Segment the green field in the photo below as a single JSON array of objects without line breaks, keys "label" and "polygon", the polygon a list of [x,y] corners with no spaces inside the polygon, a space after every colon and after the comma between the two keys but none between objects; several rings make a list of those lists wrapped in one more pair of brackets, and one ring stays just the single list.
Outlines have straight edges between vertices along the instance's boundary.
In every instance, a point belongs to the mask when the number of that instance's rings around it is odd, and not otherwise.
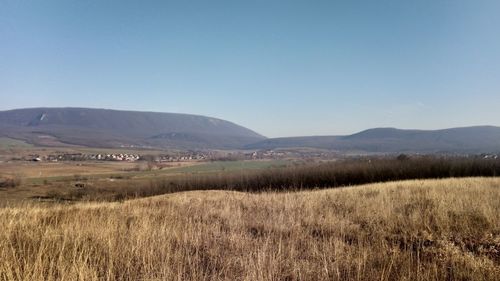
[{"label": "green field", "polygon": [[34,146],[23,141],[10,138],[2,137],[0,137],[0,149],[22,148],[27,148],[32,147]]},{"label": "green field", "polygon": [[[188,174],[222,173],[264,169],[287,166],[291,162],[284,160],[273,160],[269,161],[218,161],[198,164],[189,166],[169,168],[160,170],[140,171],[134,171],[114,173],[99,173],[88,175],[81,175],[86,178],[97,180],[97,179],[114,178],[153,178],[171,175]],[[74,180],[74,175],[69,175],[65,176],[59,176],[37,177],[26,179],[26,182],[32,184],[41,184],[45,181],[53,182],[57,181],[59,182],[71,180]]]}]

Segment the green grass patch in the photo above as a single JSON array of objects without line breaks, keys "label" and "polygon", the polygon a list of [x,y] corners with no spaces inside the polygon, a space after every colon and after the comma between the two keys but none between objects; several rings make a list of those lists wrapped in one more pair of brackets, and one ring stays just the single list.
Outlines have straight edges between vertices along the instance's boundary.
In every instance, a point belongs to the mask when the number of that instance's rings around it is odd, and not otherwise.
[{"label": "green grass patch", "polygon": [[34,146],[24,141],[14,139],[5,137],[0,137],[0,147],[1,149],[20,148],[27,148],[32,147]]},{"label": "green grass patch", "polygon": [[[115,173],[90,174],[81,175],[81,176],[90,180],[96,180],[108,178],[120,179],[121,178],[152,179],[175,174],[196,174],[234,172],[252,170],[256,170],[285,167],[291,163],[284,160],[272,160],[270,161],[223,161],[209,162],[190,166],[169,168],[160,170],[140,171],[119,172]],[[65,176],[36,177],[26,179],[27,183],[34,184],[42,184],[45,182],[60,182],[75,181],[74,175],[69,175]]]}]

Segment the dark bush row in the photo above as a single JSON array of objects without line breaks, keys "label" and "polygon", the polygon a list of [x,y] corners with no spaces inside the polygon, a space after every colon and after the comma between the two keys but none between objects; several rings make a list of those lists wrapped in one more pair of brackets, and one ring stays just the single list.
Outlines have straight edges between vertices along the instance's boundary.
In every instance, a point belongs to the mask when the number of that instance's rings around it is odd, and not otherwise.
[{"label": "dark bush row", "polygon": [[162,187],[174,186],[176,190],[209,189],[226,189],[243,191],[286,190],[290,189],[297,190],[303,189],[326,188],[355,185],[369,183],[413,179],[423,179],[459,177],[493,176],[500,175],[500,161],[477,159],[447,159],[422,158],[402,161],[391,159],[386,159],[347,161],[267,170],[255,173],[250,173],[210,176],[190,178],[186,178],[182,181],[176,181],[162,184]]},{"label": "dark bush row", "polygon": [[295,190],[338,187],[380,182],[414,179],[431,179],[455,177],[477,177],[481,176],[490,177],[500,175],[500,160],[459,158],[436,158],[426,157],[411,159],[401,157],[397,159],[370,159],[350,160],[318,164],[312,164],[283,168],[276,168],[259,171],[245,171],[228,173],[201,175],[190,175],[174,178],[165,178],[137,184],[124,184],[120,187],[101,189],[97,186],[73,192],[72,199],[106,200],[121,200],[129,198],[144,197],[175,192],[194,190],[230,190],[256,192],[265,191]]},{"label": "dark bush row", "polygon": [[19,186],[21,183],[21,179],[17,177],[13,178],[0,178],[0,188],[13,188]]}]

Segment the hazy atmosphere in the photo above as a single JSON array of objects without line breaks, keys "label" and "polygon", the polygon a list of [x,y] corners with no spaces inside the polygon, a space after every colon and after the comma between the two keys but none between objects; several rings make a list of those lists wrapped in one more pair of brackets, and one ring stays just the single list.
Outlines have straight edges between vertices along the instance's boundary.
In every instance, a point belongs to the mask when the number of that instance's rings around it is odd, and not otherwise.
[{"label": "hazy atmosphere", "polygon": [[474,125],[499,125],[500,117],[496,106],[500,103],[498,72],[500,67],[500,38],[498,34],[500,4],[496,1],[146,1],[0,1],[0,110],[37,106],[84,107],[191,113],[222,118],[250,128],[268,137],[303,135],[347,134],[371,127],[390,127],[428,129]]},{"label": "hazy atmosphere", "polygon": [[186,281],[463,281],[468,280],[499,281],[500,271],[500,0],[327,0],[136,1],[120,0],[0,0],[0,281],[88,280],[93,281],[181,280]]}]

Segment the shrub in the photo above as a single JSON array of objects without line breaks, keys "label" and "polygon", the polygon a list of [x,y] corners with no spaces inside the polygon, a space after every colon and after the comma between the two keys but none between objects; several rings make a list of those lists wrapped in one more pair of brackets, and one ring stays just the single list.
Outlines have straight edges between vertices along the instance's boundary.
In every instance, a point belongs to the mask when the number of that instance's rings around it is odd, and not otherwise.
[{"label": "shrub", "polygon": [[91,187],[71,197],[75,199],[84,198],[92,200],[109,200],[151,196],[175,192],[194,190],[226,190],[247,191],[251,192],[329,188],[380,182],[415,179],[433,179],[455,177],[495,176],[500,173],[500,160],[486,160],[477,158],[441,158],[427,157],[415,158],[405,157],[404,162],[399,157],[395,159],[379,158],[367,158],[317,164],[305,164],[301,166],[291,166],[258,171],[230,172],[215,174],[209,174],[189,175],[152,180],[148,182],[139,183],[110,188]]},{"label": "shrub", "polygon": [[0,188],[13,188],[19,186],[21,183],[21,178],[17,176],[16,177],[8,178],[0,178]]}]

